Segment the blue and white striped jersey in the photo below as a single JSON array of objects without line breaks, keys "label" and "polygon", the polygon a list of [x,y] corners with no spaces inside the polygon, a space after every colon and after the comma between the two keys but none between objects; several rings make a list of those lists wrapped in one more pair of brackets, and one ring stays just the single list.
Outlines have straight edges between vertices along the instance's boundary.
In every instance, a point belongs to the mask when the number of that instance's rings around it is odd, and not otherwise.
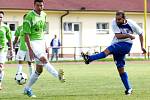
[{"label": "blue and white striped jersey", "polygon": [[[133,34],[134,33],[139,35],[143,33],[143,30],[133,21],[129,19],[126,19],[127,21],[128,22],[119,26],[117,24],[115,19],[113,19],[112,24],[112,30],[114,33],[115,34],[119,33],[126,34]],[[114,35],[113,41],[112,39],[112,44],[120,42],[125,42],[132,43],[132,40],[130,38],[122,39],[117,39]]]}]

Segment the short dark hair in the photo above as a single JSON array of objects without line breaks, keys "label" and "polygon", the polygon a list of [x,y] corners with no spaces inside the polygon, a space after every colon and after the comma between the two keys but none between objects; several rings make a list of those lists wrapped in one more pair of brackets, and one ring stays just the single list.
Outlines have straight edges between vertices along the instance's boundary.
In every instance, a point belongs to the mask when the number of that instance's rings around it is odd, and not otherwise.
[{"label": "short dark hair", "polygon": [[4,15],[4,12],[2,11],[0,11],[0,13]]},{"label": "short dark hair", "polygon": [[37,2],[44,2],[44,0],[34,0],[34,4]]},{"label": "short dark hair", "polygon": [[116,12],[116,16],[121,15],[123,16],[121,17],[125,19],[125,12],[121,10],[120,10]]}]

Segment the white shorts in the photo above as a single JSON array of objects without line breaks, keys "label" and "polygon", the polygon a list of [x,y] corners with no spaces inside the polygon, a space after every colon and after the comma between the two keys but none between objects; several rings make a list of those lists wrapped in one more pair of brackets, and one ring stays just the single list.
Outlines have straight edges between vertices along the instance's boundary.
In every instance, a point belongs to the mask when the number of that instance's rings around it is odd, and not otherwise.
[{"label": "white shorts", "polygon": [[16,60],[19,61],[25,61],[23,60],[27,61],[31,61],[29,56],[29,52],[28,51],[24,51],[19,49],[16,56]]},{"label": "white shorts", "polygon": [[0,63],[5,63],[7,54],[7,50],[4,48],[2,49],[0,49]]},{"label": "white shorts", "polygon": [[45,57],[47,58],[45,45],[45,41],[43,40],[35,40],[30,42],[31,44],[32,49],[35,55],[35,60],[36,62],[40,62],[40,60],[39,59],[44,56]]}]

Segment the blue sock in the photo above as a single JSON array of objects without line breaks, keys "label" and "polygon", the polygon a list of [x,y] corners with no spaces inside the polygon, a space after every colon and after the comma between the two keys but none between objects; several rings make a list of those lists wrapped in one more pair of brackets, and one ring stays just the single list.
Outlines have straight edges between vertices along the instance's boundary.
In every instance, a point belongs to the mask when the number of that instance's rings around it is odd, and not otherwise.
[{"label": "blue sock", "polygon": [[120,74],[121,79],[126,89],[126,90],[131,89],[131,86],[129,82],[127,73],[125,72],[122,74]]},{"label": "blue sock", "polygon": [[92,61],[99,59],[105,58],[106,56],[107,55],[103,52],[101,52],[101,53],[89,56],[89,60]]}]

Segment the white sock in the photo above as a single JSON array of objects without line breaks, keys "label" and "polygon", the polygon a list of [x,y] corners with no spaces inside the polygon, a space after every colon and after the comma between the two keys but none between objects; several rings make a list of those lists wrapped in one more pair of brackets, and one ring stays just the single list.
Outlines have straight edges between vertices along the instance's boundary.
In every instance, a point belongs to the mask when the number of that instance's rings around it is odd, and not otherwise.
[{"label": "white sock", "polygon": [[4,71],[2,70],[0,74],[0,81],[2,81],[4,77]]},{"label": "white sock", "polygon": [[29,73],[31,77],[32,73],[34,73],[34,66],[32,64],[28,66],[29,68]]},{"label": "white sock", "polygon": [[22,72],[22,64],[18,64],[17,70],[17,74],[18,73]]},{"label": "white sock", "polygon": [[48,72],[52,74],[53,76],[58,78],[58,72],[49,62],[45,64],[44,65],[44,66]]},{"label": "white sock", "polygon": [[40,74],[36,71],[33,73],[31,74],[33,75],[31,75],[29,80],[28,83],[27,83],[25,88],[28,89],[30,89],[32,85],[36,82]]}]

